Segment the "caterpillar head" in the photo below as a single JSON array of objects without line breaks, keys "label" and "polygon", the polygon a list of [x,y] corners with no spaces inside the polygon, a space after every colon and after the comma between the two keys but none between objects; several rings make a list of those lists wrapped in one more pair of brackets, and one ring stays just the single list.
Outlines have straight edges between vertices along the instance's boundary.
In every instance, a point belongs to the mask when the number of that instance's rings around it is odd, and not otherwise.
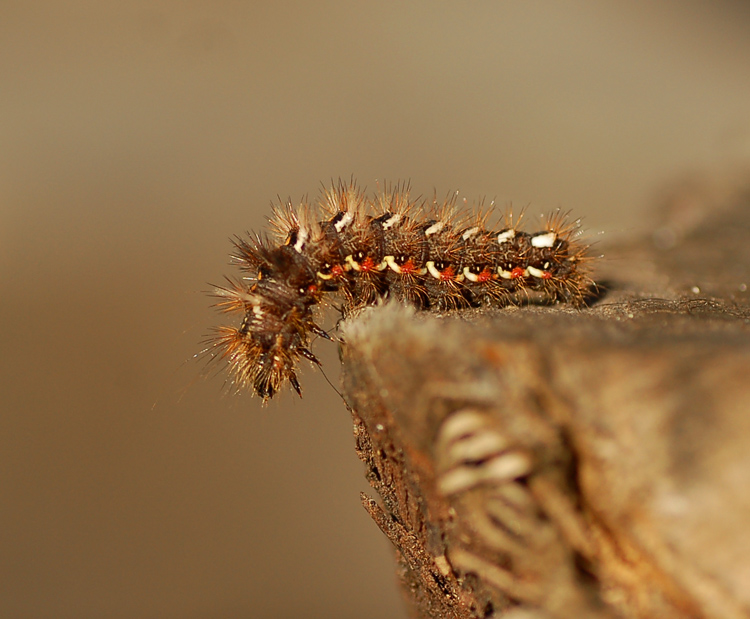
[{"label": "caterpillar head", "polygon": [[254,274],[240,280],[227,280],[227,285],[215,288],[214,294],[221,300],[216,304],[221,311],[243,315],[239,327],[225,326],[217,328],[211,341],[213,356],[227,363],[233,385],[238,391],[249,387],[266,403],[288,382],[297,393],[302,394],[295,369],[301,356],[317,364],[317,358],[307,349],[310,333],[320,331],[313,321],[312,307],[319,301],[319,293],[315,278],[305,261],[299,259],[293,246],[270,247],[262,240],[257,238],[251,242],[236,240],[237,253],[235,257],[242,269]]}]

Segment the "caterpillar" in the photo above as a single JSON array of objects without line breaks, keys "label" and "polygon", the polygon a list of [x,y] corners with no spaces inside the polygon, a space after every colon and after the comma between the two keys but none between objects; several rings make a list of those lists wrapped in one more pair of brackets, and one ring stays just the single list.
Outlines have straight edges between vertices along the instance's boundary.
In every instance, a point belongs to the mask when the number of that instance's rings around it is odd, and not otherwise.
[{"label": "caterpillar", "polygon": [[454,196],[441,204],[410,198],[408,185],[399,184],[369,196],[353,182],[340,182],[324,189],[314,205],[304,202],[296,206],[289,202],[275,206],[270,222],[272,233],[235,237],[233,258],[243,275],[214,288],[218,310],[240,315],[240,326],[221,326],[214,330],[208,350],[212,358],[225,361],[236,389],[249,388],[266,403],[287,383],[302,396],[296,370],[300,358],[321,365],[309,348],[310,335],[332,339],[317,323],[317,308],[330,302],[332,292],[339,295],[343,315],[388,297],[423,309],[444,311],[489,305],[497,307],[534,301],[544,303],[559,301],[582,305],[593,283],[586,273],[586,246],[576,241],[579,222],[568,223],[566,213],[549,215],[541,232],[523,232],[510,211],[496,230],[487,226],[488,213],[480,208],[472,214],[461,216]]}]

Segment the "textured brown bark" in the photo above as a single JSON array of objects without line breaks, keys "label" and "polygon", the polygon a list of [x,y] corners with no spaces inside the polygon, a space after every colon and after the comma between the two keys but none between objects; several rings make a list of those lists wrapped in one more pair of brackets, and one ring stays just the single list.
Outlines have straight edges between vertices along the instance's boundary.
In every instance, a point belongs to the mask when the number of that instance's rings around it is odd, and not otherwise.
[{"label": "textured brown bark", "polygon": [[344,324],[344,383],[354,420],[357,449],[380,503],[363,495],[364,506],[396,548],[398,574],[414,617],[686,617],[737,618],[750,616],[750,356],[750,191],[734,190],[722,202],[673,200],[654,236],[606,251],[595,277],[607,286],[607,294],[590,308],[534,307],[481,310],[446,316],[416,314],[394,304],[368,310]]}]

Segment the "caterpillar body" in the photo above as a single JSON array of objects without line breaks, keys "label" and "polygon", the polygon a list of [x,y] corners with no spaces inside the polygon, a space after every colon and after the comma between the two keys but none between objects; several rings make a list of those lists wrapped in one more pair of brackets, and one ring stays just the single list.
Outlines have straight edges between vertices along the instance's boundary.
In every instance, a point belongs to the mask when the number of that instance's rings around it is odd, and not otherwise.
[{"label": "caterpillar body", "polygon": [[488,212],[460,216],[454,197],[441,204],[410,199],[406,185],[398,185],[369,197],[353,183],[339,183],[323,191],[316,205],[280,205],[273,210],[271,237],[257,234],[235,239],[234,259],[244,275],[215,289],[219,310],[241,315],[240,325],[217,327],[209,350],[212,357],[226,362],[235,388],[250,387],[265,403],[287,383],[301,396],[296,370],[300,357],[320,364],[308,347],[311,334],[330,339],[316,321],[316,308],[327,302],[333,292],[340,294],[343,314],[390,297],[423,309],[450,310],[487,305],[500,306],[533,301],[583,303],[593,283],[586,273],[586,246],[576,241],[578,223],[568,223],[564,214],[549,215],[542,230],[531,233],[520,230],[520,221],[507,212],[504,222],[494,230],[487,227]]}]

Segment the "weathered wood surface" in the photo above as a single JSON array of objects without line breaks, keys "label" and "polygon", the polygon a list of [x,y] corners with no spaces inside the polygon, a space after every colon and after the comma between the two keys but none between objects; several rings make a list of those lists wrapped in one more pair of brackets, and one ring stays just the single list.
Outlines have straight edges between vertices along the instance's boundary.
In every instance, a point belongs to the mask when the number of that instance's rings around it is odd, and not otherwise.
[{"label": "weathered wood surface", "polygon": [[750,291],[750,192],[735,191],[730,202],[688,212],[675,207],[653,237],[607,250],[595,273],[609,291],[589,309],[577,310],[562,306],[473,311],[450,316],[418,315],[394,304],[368,310],[344,324],[344,386],[353,414],[358,451],[381,502],[363,496],[364,505],[395,546],[399,576],[414,617],[626,617],[649,618],[696,617],[731,619],[750,616]]}]

